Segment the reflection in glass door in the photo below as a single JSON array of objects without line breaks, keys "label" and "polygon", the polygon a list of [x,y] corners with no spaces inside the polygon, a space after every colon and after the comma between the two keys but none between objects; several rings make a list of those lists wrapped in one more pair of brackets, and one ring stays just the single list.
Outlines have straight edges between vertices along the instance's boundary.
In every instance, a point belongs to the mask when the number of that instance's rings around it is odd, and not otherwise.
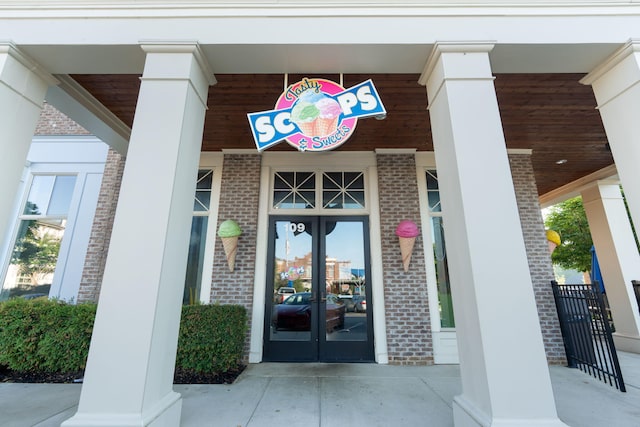
[{"label": "reflection in glass door", "polygon": [[368,224],[367,217],[272,217],[270,222],[269,243],[269,256],[265,328],[264,359],[274,361],[373,361],[372,306],[370,298]]}]

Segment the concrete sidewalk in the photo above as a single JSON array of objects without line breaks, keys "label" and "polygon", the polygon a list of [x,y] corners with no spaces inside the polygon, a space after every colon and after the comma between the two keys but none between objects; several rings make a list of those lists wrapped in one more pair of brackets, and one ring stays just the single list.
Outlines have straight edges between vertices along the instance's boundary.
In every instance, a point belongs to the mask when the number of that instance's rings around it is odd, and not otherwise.
[{"label": "concrete sidewalk", "polygon": [[[233,385],[176,385],[175,389],[183,395],[182,426],[194,427],[211,426],[231,427],[364,426],[453,426],[452,411],[452,398],[461,392],[459,368],[452,365],[408,367],[368,364],[303,364],[263,363],[249,366]],[[619,353],[627,390],[624,394],[576,369],[550,367],[551,375],[559,416],[568,426],[579,427],[634,427],[640,425],[640,355]],[[0,424],[4,427],[20,427],[29,426],[48,427],[57,426],[76,412],[81,385],[27,384],[0,384]],[[516,393],[521,385],[515,384],[513,389]]]}]

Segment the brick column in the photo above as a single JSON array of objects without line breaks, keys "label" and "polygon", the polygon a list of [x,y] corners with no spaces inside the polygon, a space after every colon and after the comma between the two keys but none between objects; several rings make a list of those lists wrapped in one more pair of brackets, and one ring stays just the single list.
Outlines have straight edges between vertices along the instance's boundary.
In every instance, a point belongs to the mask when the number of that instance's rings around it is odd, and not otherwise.
[{"label": "brick column", "polygon": [[545,348],[548,364],[566,364],[565,352],[552,290],[550,284],[554,277],[553,268],[546,238],[544,223],[541,212],[535,178],[531,161],[531,154],[509,154],[510,166],[527,256]]},{"label": "brick column", "polygon": [[421,237],[416,238],[409,271],[404,273],[398,241],[394,231],[401,220],[411,220],[420,226],[420,210],[415,165],[415,155],[411,154],[377,154],[377,160],[384,285],[388,356],[390,364],[413,365],[433,363],[433,348],[427,290],[426,272],[424,252],[424,243]]},{"label": "brick column", "polygon": [[107,156],[98,201],[84,265],[83,273],[78,294],[78,302],[98,302],[111,235],[125,162],[125,158],[114,150],[110,149]]},{"label": "brick column", "polygon": [[[213,265],[213,272],[211,292],[211,303],[243,305],[247,310],[249,324],[245,345],[243,361],[247,363],[251,329],[253,327],[262,328],[263,324],[251,325],[256,251],[256,245],[265,242],[256,243],[258,215],[258,206],[260,191],[261,156],[257,153],[250,154],[225,154],[224,158],[218,215],[218,223],[230,219],[235,220],[242,229],[242,233],[239,240],[234,272],[229,271],[221,240],[216,237]],[[218,224],[212,224],[217,230]]]}]

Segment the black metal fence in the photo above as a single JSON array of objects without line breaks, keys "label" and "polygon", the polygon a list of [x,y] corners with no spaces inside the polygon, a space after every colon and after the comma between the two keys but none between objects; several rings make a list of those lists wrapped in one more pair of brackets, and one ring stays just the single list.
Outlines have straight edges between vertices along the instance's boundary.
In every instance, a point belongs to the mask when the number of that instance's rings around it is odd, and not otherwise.
[{"label": "black metal fence", "polygon": [[569,367],[577,368],[625,392],[625,387],[616,351],[613,343],[612,332],[610,321],[603,297],[598,288],[597,283],[591,284],[562,284],[552,281],[552,287],[564,342],[567,359]]}]

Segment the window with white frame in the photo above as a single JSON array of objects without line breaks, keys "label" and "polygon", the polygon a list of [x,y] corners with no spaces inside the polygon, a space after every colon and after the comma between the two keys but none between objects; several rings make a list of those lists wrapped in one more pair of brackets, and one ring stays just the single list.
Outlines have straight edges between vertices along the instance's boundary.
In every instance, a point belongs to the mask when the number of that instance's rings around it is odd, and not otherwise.
[{"label": "window with white frame", "polygon": [[440,317],[441,328],[454,328],[455,324],[449,277],[448,264],[446,249],[444,228],[440,198],[437,172],[434,170],[426,170],[428,210],[430,221],[431,232],[433,237],[433,242],[434,258],[437,286]]},{"label": "window with white frame", "polygon": [[329,210],[362,210],[366,209],[365,175],[363,171],[277,171],[273,173],[272,208],[276,210],[314,210],[318,211]]},{"label": "window with white frame", "polygon": [[73,195],[76,182],[76,175],[41,174],[43,175],[33,175],[27,196],[18,219],[18,226],[0,294],[0,301],[17,296],[28,298],[48,296],[53,280],[61,244],[65,230],[70,205]]},{"label": "window with white frame", "polygon": [[213,169],[199,169],[197,178],[193,209],[193,213],[186,274],[183,299],[183,304],[195,304],[200,298],[207,233],[211,205],[213,182]]}]

